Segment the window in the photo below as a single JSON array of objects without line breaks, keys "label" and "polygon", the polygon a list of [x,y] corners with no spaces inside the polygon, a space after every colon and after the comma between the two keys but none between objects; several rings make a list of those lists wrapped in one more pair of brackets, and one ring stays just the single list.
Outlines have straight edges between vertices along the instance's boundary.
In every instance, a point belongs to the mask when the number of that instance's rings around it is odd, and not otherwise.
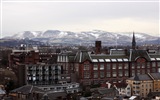
[{"label": "window", "polygon": [[60,90],[61,88],[62,87],[57,87],[57,90]]},{"label": "window", "polygon": [[84,64],[84,70],[89,70],[89,64]]},{"label": "window", "polygon": [[122,70],[119,70],[119,76],[122,77],[123,75]]},{"label": "window", "polygon": [[104,72],[100,72],[100,78],[104,78]]},{"label": "window", "polygon": [[152,67],[156,67],[156,62],[152,62]]},{"label": "window", "polygon": [[145,63],[142,63],[141,68],[145,68]]},{"label": "window", "polygon": [[90,73],[88,72],[84,72],[84,78],[90,78]]},{"label": "window", "polygon": [[111,73],[109,72],[107,72],[106,75],[106,77],[111,77]]},{"label": "window", "polygon": [[147,68],[150,68],[150,62],[147,62]]},{"label": "window", "polygon": [[125,63],[124,68],[124,69],[128,69],[128,63]]},{"label": "window", "polygon": [[137,70],[137,74],[140,74],[140,70]]},{"label": "window", "polygon": [[44,70],[48,71],[48,66],[45,66],[46,69]]},{"label": "window", "polygon": [[42,81],[42,76],[40,76],[39,79],[39,81]]},{"label": "window", "polygon": [[128,71],[126,69],[125,74],[125,76],[128,76]]},{"label": "window", "polygon": [[117,76],[117,73],[116,72],[112,72],[112,76],[115,77]]},{"label": "window", "polygon": [[67,87],[63,87],[64,90],[68,88]]},{"label": "window", "polygon": [[132,76],[135,76],[135,73],[132,72]]},{"label": "window", "polygon": [[137,68],[140,68],[140,63],[137,63]]},{"label": "window", "polygon": [[116,69],[116,64],[112,64],[112,69]]},{"label": "window", "polygon": [[119,64],[118,67],[118,69],[122,69],[122,64]]},{"label": "window", "polygon": [[142,73],[140,74],[145,74],[145,69],[142,69],[141,71]]},{"label": "window", "polygon": [[47,80],[48,82],[49,78],[48,76],[47,76],[45,76],[45,80]]},{"label": "window", "polygon": [[157,62],[157,66],[160,67],[160,62]]},{"label": "window", "polygon": [[108,62],[106,68],[108,70],[110,70],[110,64]]},{"label": "window", "polygon": [[104,64],[100,64],[100,70],[104,70]]},{"label": "window", "polygon": [[94,63],[93,70],[98,70],[98,66],[99,65],[95,64]]},{"label": "window", "polygon": [[135,69],[135,63],[132,63],[132,69]]},{"label": "window", "polygon": [[94,78],[98,78],[98,72],[94,72]]},{"label": "window", "polygon": [[152,68],[152,72],[156,72],[156,68]]}]

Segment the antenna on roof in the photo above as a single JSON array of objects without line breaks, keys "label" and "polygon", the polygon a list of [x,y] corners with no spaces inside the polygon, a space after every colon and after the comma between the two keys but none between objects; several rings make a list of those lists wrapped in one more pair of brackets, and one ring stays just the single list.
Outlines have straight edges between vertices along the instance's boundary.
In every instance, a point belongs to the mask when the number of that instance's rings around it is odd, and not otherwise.
[{"label": "antenna on roof", "polygon": [[158,41],[158,51],[160,54],[160,34],[159,32]]},{"label": "antenna on roof", "polygon": [[117,48],[117,33],[116,35],[116,50]]}]

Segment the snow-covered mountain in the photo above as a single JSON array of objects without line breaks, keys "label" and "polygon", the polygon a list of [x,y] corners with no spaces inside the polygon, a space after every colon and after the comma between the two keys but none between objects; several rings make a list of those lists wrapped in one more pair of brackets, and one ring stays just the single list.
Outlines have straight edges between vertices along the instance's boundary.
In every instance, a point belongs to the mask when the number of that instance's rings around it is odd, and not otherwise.
[{"label": "snow-covered mountain", "polygon": [[[109,32],[100,30],[87,31],[81,32],[76,32],[78,33],[68,31],[50,30],[48,30],[43,32],[41,31],[26,31],[18,33],[8,38],[17,39],[22,39],[27,38],[33,40],[44,42],[51,43],[68,43],[72,44],[89,43],[94,43],[94,41],[99,40],[101,40],[103,43],[113,45],[117,43],[118,44],[124,44],[131,43],[133,34],[133,32],[121,32],[117,33],[113,32]],[[139,33],[135,32],[136,41],[139,43],[144,43],[149,41],[153,41],[158,39],[158,37],[156,37],[143,33]]]},{"label": "snow-covered mountain", "polygon": [[23,31],[25,32],[20,32],[16,34],[12,35],[14,36],[8,37],[7,38],[17,39],[21,39],[28,38],[30,39],[31,38],[35,38],[40,36],[41,32],[42,31]]}]

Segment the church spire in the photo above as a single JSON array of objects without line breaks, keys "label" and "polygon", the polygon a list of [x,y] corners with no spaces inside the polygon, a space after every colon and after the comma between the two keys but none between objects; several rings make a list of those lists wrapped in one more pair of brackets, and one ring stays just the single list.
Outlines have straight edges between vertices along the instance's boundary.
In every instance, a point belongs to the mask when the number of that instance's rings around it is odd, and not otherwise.
[{"label": "church spire", "polygon": [[136,49],[136,44],[134,32],[133,32],[132,45],[132,49]]}]

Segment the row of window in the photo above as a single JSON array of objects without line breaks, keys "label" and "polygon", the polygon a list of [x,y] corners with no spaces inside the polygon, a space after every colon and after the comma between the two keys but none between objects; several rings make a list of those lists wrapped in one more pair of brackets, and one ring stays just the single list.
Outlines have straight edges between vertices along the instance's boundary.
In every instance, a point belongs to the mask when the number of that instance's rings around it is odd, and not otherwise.
[{"label": "row of window", "polygon": [[[120,76],[120,77],[125,76],[128,77],[129,75],[127,70],[126,71],[124,71],[124,73],[122,73],[122,71],[117,73],[117,72],[113,72],[111,73],[111,72],[107,72],[106,74],[105,72],[93,72],[93,78],[104,78],[104,77],[108,77],[109,78],[109,77],[117,77],[117,76]],[[91,74],[87,72],[84,72],[84,78],[91,78]],[[124,75],[123,75],[124,74]]]},{"label": "row of window", "polygon": [[[106,66],[107,71],[108,70],[110,70],[111,69],[111,65],[112,65],[112,69],[116,69],[117,69],[117,65],[116,64],[108,64],[105,66],[104,64],[100,64],[100,66],[97,65],[99,64],[94,64],[93,66],[93,70],[104,70]],[[123,64],[119,64],[118,67],[118,69],[128,69],[128,64],[126,62],[126,65],[125,63],[123,67]],[[89,64],[84,64],[84,70],[89,70],[90,68]]]},{"label": "row of window", "polygon": [[[107,70],[114,69],[128,69],[128,63],[121,64],[123,63],[116,64],[112,64],[108,63],[107,65],[106,63],[106,66],[104,64],[100,64],[100,66],[97,65],[99,64],[93,64],[93,70],[104,70],[105,68],[105,66]],[[136,68],[134,67],[139,68],[143,68],[147,67],[148,68],[152,67],[156,67],[156,62],[151,62],[153,63],[148,62],[146,63],[132,63],[131,65],[133,70],[134,69]],[[90,65],[88,64],[84,64],[84,66],[83,70],[90,70]],[[160,67],[160,62],[157,62],[157,66]]]},{"label": "row of window", "polygon": [[47,77],[47,76],[43,78],[41,77],[29,77],[28,80],[33,80],[33,81],[37,80],[37,79],[42,81],[43,79],[47,80],[52,79],[52,80],[57,79],[62,79],[59,77]]},{"label": "row of window", "polygon": [[[118,73],[117,70],[112,70],[112,74],[110,71],[104,72],[106,71],[99,71],[101,72],[94,71],[93,74],[93,78],[98,78],[101,77],[99,78],[110,77],[118,77],[127,76],[125,77],[129,76],[129,74],[128,70],[118,70]],[[157,68],[152,68],[151,70],[149,69],[145,69],[141,70],[143,69],[136,70],[132,70],[131,74],[132,72],[132,76],[135,76],[135,74],[143,74],[153,72],[151,73],[156,72],[157,72],[156,69]],[[86,71],[84,71],[84,78],[91,78],[91,76],[90,72]]]},{"label": "row of window", "polygon": [[50,70],[48,69],[54,70],[58,69],[61,70],[61,66],[49,65],[34,65],[32,66],[31,66],[26,67],[30,70]]},{"label": "row of window", "polygon": [[157,72],[157,69],[155,68],[151,68],[153,69],[140,69],[134,70],[133,68],[132,72],[132,76],[135,76],[135,72],[137,74],[144,74],[149,73],[153,73]]}]

